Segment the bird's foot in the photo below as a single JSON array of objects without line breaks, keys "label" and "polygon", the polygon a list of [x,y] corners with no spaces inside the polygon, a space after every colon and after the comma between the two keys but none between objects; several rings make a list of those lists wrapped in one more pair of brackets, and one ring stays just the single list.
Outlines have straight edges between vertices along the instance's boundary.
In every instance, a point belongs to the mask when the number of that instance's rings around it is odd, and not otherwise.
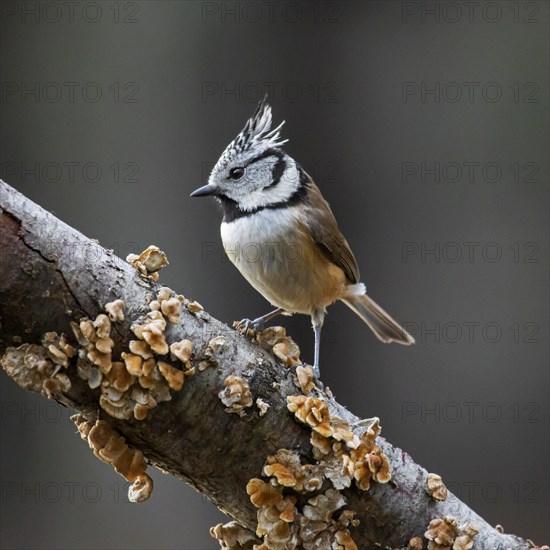
[{"label": "bird's foot", "polygon": [[235,324],[236,330],[248,336],[251,330],[254,334],[258,332],[263,328],[263,323],[261,319],[257,319],[251,320],[246,318]]}]

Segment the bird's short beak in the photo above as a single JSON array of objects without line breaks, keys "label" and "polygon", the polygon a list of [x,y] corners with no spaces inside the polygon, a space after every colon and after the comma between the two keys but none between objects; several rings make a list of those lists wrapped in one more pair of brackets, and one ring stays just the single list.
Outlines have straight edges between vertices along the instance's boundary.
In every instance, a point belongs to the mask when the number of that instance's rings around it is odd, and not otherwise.
[{"label": "bird's short beak", "polygon": [[196,197],[207,196],[215,194],[217,190],[215,185],[209,184],[207,184],[197,189],[190,194],[190,197]]}]

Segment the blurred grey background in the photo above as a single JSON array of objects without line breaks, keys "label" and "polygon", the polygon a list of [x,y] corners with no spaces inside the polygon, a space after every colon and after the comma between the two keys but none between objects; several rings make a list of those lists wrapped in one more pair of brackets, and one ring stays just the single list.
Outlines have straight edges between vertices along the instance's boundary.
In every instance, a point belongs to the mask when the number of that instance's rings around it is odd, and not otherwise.
[{"label": "blurred grey background", "polygon": [[[1,66],[1,175],[6,181],[57,216],[123,257],[154,243],[167,252],[170,262],[161,280],[204,305],[210,313],[227,322],[264,313],[269,307],[222,255],[219,236],[220,212],[212,199],[189,199],[189,193],[203,183],[222,150],[243,126],[260,96],[269,91],[276,121],[286,120],[287,150],[317,179],[356,255],[370,294],[414,333],[418,344],[411,348],[381,345],[357,318],[339,303],[329,310],[321,353],[322,376],[339,400],[360,416],[380,415],[384,435],[429,470],[441,474],[451,490],[492,523],[542,544],[549,542],[548,215],[548,89],[549,3],[541,1],[452,2],[312,1],[187,1],[73,2],[6,1],[2,3]],[[0,377],[1,401],[0,548],[216,549],[207,531],[224,516],[183,483],[156,472],[153,498],[141,506],[126,503],[126,482],[94,457],[68,420],[69,412],[19,389],[2,373]],[[312,361],[313,339],[307,318],[284,321],[306,360]]]}]

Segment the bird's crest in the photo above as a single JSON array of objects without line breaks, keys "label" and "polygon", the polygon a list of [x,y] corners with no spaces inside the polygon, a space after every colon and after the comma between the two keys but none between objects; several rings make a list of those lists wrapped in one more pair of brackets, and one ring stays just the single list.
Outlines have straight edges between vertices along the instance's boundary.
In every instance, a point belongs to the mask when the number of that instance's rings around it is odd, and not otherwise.
[{"label": "bird's crest", "polygon": [[268,96],[266,95],[259,103],[254,115],[247,121],[243,129],[231,143],[227,147],[219,160],[224,164],[236,155],[249,151],[254,151],[255,154],[260,154],[267,149],[279,147],[287,142],[287,139],[280,140],[280,131],[285,122],[284,121],[272,130],[272,114],[271,107],[268,103]]}]

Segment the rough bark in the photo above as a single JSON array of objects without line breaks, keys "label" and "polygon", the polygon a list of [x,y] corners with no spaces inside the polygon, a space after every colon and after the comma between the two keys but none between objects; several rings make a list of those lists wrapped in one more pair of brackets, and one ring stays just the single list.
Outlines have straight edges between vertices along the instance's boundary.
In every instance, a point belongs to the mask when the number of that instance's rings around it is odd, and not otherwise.
[{"label": "rough bark", "polygon": [[[250,529],[255,530],[257,512],[244,489],[251,478],[259,477],[267,455],[282,448],[299,450],[305,456],[311,455],[310,430],[297,422],[287,409],[286,396],[300,394],[293,381],[293,369],[284,366],[253,342],[207,314],[197,318],[184,309],[181,324],[171,326],[166,333],[169,341],[191,339],[197,358],[213,336],[226,335],[226,347],[219,366],[199,373],[168,401],[154,409],[146,420],[115,420],[98,407],[98,392],[92,390],[68,368],[73,388],[57,400],[76,409],[93,421],[99,415],[124,436],[129,444],[141,450],[149,462],[190,484],[222,510]],[[70,335],[69,320],[77,321],[83,316],[94,318],[111,300],[122,299],[125,303],[125,321],[116,324],[114,356],[124,349],[133,337],[129,324],[147,311],[147,296],[161,285],[143,279],[133,267],[38,206],[0,180],[0,302],[1,306],[0,353],[23,342],[38,343],[47,330]],[[452,515],[461,523],[472,521],[479,530],[472,547],[482,549],[513,549],[530,547],[525,540],[497,531],[452,494],[443,502],[434,501],[425,491],[427,472],[408,455],[379,436],[378,443],[391,462],[392,480],[387,484],[374,483],[369,492],[351,488],[344,491],[348,506],[357,513],[360,525],[352,530],[352,536],[360,548],[401,548],[413,537],[423,535],[431,519]],[[229,373],[240,376],[249,382],[254,399],[259,397],[271,405],[266,415],[260,417],[256,407],[250,408],[244,417],[227,413],[218,396]],[[322,395],[332,409],[351,424],[360,420],[327,395]]]}]

